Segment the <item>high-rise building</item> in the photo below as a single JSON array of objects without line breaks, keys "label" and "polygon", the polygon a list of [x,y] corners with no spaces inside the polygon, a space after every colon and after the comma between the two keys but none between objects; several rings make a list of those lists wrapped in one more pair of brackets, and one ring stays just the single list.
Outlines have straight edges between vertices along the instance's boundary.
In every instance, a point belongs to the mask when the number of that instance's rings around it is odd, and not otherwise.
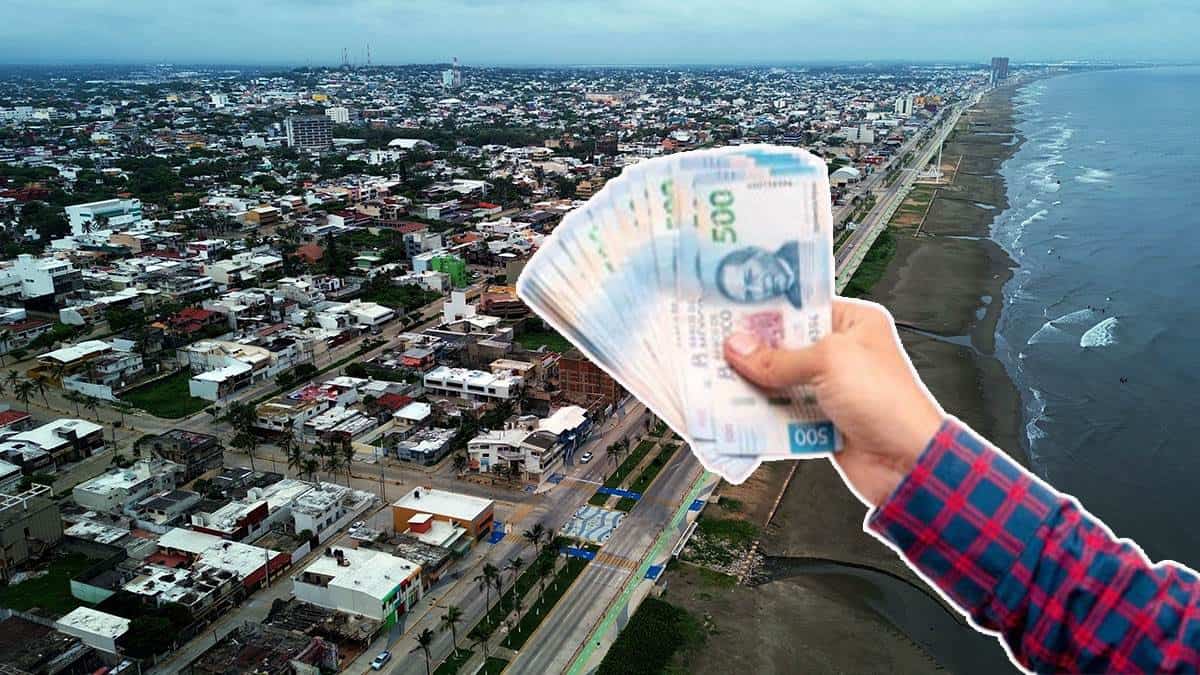
[{"label": "high-rise building", "polygon": [[993,57],[991,60],[991,86],[998,86],[1000,82],[1007,79],[1008,75],[1009,57]]},{"label": "high-rise building", "polygon": [[905,117],[909,117],[913,114],[915,97],[911,95],[903,95],[898,97],[895,103],[895,114]]},{"label": "high-rise building", "polygon": [[334,124],[349,124],[351,115],[349,109],[343,106],[334,106],[326,109],[325,114]]},{"label": "high-rise building", "polygon": [[446,89],[452,90],[462,87],[462,77],[457,58],[455,57],[452,63],[452,68],[442,71],[442,86]]},{"label": "high-rise building", "polygon": [[624,390],[614,379],[575,349],[571,349],[559,359],[559,375],[560,385],[564,398],[585,407],[589,407],[596,404],[603,406],[613,404],[624,396]]},{"label": "high-rise building", "polygon": [[333,120],[324,115],[315,115],[313,116],[291,116],[285,119],[285,129],[289,147],[304,149],[324,150],[332,146],[332,130]]}]

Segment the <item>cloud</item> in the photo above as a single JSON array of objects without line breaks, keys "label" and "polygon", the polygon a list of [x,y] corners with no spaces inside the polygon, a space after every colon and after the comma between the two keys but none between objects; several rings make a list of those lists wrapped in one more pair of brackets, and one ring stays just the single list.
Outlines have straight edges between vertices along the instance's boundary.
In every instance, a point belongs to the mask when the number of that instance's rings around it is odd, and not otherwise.
[{"label": "cloud", "polygon": [[1200,4],[1190,0],[1152,0],[1136,3],[1114,0],[1044,2],[1040,0],[924,0],[730,3],[725,0],[662,1],[658,0],[202,0],[58,0],[6,0],[6,15],[16,18],[0,24],[0,61],[15,63],[126,62],[336,64],[344,46],[358,62],[369,42],[376,63],[440,62],[456,55],[471,64],[798,62],[812,60],[944,60],[981,62],[993,54],[1007,54],[1018,60],[1085,58],[1195,60],[1200,53],[1193,35],[1200,22]]}]

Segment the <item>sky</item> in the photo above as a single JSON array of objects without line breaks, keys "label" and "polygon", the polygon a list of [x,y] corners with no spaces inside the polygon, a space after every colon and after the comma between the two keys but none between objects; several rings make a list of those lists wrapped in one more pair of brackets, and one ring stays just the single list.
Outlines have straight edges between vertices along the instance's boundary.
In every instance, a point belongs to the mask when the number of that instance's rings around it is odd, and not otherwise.
[{"label": "sky", "polygon": [[0,64],[141,63],[304,65],[338,65],[345,46],[353,63],[363,63],[368,43],[374,65],[445,62],[455,55],[466,65],[642,64],[754,64],[835,61],[914,61],[983,62],[995,55],[1009,55],[1014,61],[1097,60],[1200,61],[1200,3],[1196,0],[860,0],[819,1],[630,0],[3,0],[5,20],[0,21]]}]

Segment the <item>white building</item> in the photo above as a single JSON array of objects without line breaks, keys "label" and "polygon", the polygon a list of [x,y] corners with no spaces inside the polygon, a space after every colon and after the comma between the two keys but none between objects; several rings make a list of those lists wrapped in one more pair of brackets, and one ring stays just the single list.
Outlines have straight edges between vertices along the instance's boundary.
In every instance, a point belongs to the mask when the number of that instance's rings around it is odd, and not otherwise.
[{"label": "white building", "polygon": [[445,395],[457,396],[469,400],[476,400],[488,398],[499,399],[510,399],[518,396],[523,382],[521,377],[505,373],[496,374],[485,371],[439,366],[424,376],[424,385],[427,390]]},{"label": "white building", "polygon": [[131,621],[125,618],[113,615],[84,606],[79,606],[55,622],[55,628],[60,632],[78,638],[85,644],[95,649],[114,655],[118,652],[116,641],[128,631]]},{"label": "white building", "polygon": [[382,622],[387,626],[393,625],[398,615],[411,610],[421,597],[420,566],[414,562],[381,552],[362,549],[350,549],[334,547],[322,554],[301,573],[293,577],[293,594],[299,600],[327,608],[362,616]]},{"label": "white building", "polygon": [[349,109],[343,106],[334,106],[326,109],[325,114],[334,124],[348,124],[350,121],[350,113]]},{"label": "white building", "polygon": [[895,103],[895,114],[904,117],[909,117],[913,114],[915,102],[915,96],[911,95],[903,95],[898,97]]},{"label": "white building", "polygon": [[82,273],[68,261],[52,257],[37,257],[27,254],[21,254],[0,269],[0,296],[18,296],[26,300],[66,293],[75,290],[82,285]]},{"label": "white building", "polygon": [[124,229],[142,221],[142,206],[139,199],[115,199],[104,200],[64,207],[74,236],[79,236],[95,231]]},{"label": "white building", "polygon": [[105,473],[77,485],[72,490],[74,502],[87,509],[120,515],[126,506],[152,494],[175,488],[179,477],[185,467],[165,460],[149,460],[140,460],[128,468],[114,468]]}]

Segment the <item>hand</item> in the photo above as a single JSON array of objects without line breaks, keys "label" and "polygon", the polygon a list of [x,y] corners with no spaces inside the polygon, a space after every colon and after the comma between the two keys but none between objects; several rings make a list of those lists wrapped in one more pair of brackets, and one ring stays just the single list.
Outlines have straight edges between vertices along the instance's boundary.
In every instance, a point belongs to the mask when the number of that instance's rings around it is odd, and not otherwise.
[{"label": "hand", "polygon": [[833,332],[811,347],[795,350],[769,348],[751,333],[735,333],[724,343],[725,360],[746,379],[769,390],[805,384],[812,386],[821,408],[843,435],[843,450],[833,458],[852,491],[869,506],[879,506],[910,471],[918,457],[942,424],[945,414],[918,377],[900,343],[891,316],[882,306],[869,302],[837,298],[832,309]]}]

